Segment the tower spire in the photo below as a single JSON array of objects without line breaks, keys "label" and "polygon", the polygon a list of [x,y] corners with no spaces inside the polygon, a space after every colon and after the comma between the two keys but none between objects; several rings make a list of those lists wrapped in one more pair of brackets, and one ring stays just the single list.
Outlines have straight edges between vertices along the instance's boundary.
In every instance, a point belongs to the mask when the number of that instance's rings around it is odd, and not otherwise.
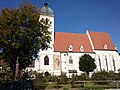
[{"label": "tower spire", "polygon": [[47,0],[44,0],[44,3],[47,3]]}]

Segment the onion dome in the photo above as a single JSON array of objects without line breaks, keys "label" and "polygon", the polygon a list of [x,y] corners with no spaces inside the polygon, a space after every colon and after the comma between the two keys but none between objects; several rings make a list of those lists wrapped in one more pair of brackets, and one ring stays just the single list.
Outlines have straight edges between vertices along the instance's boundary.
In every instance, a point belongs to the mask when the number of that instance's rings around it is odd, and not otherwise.
[{"label": "onion dome", "polygon": [[44,5],[41,9],[41,14],[49,16],[55,16],[53,15],[53,11],[49,6],[48,8],[48,3],[44,3]]}]

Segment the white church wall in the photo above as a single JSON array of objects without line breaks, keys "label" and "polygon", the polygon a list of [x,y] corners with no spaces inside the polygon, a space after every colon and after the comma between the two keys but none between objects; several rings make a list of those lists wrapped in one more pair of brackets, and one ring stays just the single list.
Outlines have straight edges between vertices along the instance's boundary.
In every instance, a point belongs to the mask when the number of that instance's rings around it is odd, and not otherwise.
[{"label": "white church wall", "polygon": [[[86,53],[77,53],[70,52],[66,53],[55,52],[52,54],[41,54],[39,58],[36,62],[36,67],[37,67],[36,69],[41,71],[39,72],[44,72],[48,71],[50,73],[54,75],[60,75],[62,71],[63,72],[67,74],[67,76],[71,76],[73,74],[69,73],[69,70],[76,70],[78,75],[80,75],[82,72],[83,74],[83,72],[79,70],[79,58],[83,55]],[[117,72],[117,71],[120,67],[120,60],[119,56],[120,57],[116,51],[105,51],[95,50],[95,53],[87,53],[85,54],[88,54],[92,56],[92,58],[95,58],[95,62],[97,66],[97,69],[94,71],[99,71],[103,70],[110,71],[115,71]],[[50,63],[49,61],[49,65],[44,65],[44,59],[45,55],[48,55]],[[112,59],[114,56],[115,64],[115,70],[114,69],[114,67]],[[69,61],[70,57],[71,57],[73,61],[71,64]],[[58,63],[57,61],[55,62],[55,57],[58,60],[60,61]],[[57,66],[59,67],[55,66],[55,63],[56,63],[60,64]],[[107,63],[106,65],[105,56],[107,59]],[[100,57],[100,63],[98,58],[98,57]],[[101,67],[100,65],[101,62]]]},{"label": "white church wall", "polygon": [[[54,46],[53,48],[54,40],[54,16],[50,16],[40,15],[39,21],[43,18],[44,19],[48,19],[49,20],[49,24],[50,22],[51,24],[48,30],[49,31],[51,32],[51,39],[50,44],[50,48],[49,48],[46,50],[40,50],[38,54],[38,57],[35,61],[35,70],[40,72],[43,73],[41,72],[46,72],[46,71],[50,73],[53,73],[53,58]],[[48,56],[49,60],[49,65],[44,65],[44,60],[45,56]]]},{"label": "white church wall", "polygon": [[[52,57],[53,59],[53,55],[49,54],[45,55],[47,54],[42,54],[39,60],[40,60],[40,62],[39,67],[40,71],[45,72],[46,72],[46,71],[51,73],[53,69],[52,66],[53,68],[53,63],[52,65],[53,62]],[[44,59],[46,55],[47,56],[49,57],[49,65],[45,65],[44,63]]]},{"label": "white church wall", "polygon": [[[93,53],[75,53],[69,52],[67,53],[61,53],[61,60],[62,68],[62,72],[64,72],[68,75],[66,76],[70,76],[74,73],[69,73],[69,70],[75,70],[78,72],[73,74],[75,74],[80,75],[82,72],[83,74],[83,72],[79,70],[79,59],[82,55],[87,54],[91,55],[94,59],[95,58],[95,54]],[[74,61],[72,63],[68,60],[70,60],[70,58]]]},{"label": "white church wall", "polygon": [[[52,54],[41,54],[35,61],[35,67],[36,71],[40,72],[41,73],[47,72],[52,73],[53,71],[53,58],[52,60],[53,56]],[[44,58],[47,56],[49,59],[49,63],[50,64],[46,65],[45,64]]]},{"label": "white church wall", "polygon": [[[116,71],[117,73],[117,71],[120,67],[120,61],[118,53],[115,51],[110,51],[98,50],[94,50],[96,54],[95,59],[96,57],[97,67],[97,71],[100,71],[102,68],[102,70],[111,71]],[[115,62],[115,66],[113,60],[113,58]],[[100,60],[97,58],[100,57]],[[106,56],[106,60],[105,58]],[[101,66],[100,64],[101,62]],[[106,61],[107,61],[107,62],[106,63]],[[100,69],[100,67],[101,67],[101,68]]]}]

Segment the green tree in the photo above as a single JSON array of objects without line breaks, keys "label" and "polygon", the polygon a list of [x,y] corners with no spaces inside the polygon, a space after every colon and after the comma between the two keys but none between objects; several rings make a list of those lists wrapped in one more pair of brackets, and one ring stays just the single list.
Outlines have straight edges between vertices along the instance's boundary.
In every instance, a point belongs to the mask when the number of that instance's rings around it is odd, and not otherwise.
[{"label": "green tree", "polygon": [[85,54],[84,55],[80,57],[79,64],[79,69],[84,72],[86,72],[87,75],[89,75],[89,72],[95,71],[93,70],[96,69],[95,59],[90,56],[91,55]]},{"label": "green tree", "polygon": [[16,8],[11,9],[7,8],[3,9],[0,14],[0,53],[5,62],[9,63],[11,70],[15,71],[15,65],[18,58],[19,66],[19,68],[22,69],[29,65],[30,61],[30,60],[34,60],[37,58],[37,54],[41,48],[43,50],[49,48],[49,44],[51,40],[51,36],[50,38],[51,32],[48,31],[48,29],[51,23],[48,22],[51,22],[47,19],[43,19],[39,21],[40,13],[40,9],[33,5],[28,3],[25,3]]}]

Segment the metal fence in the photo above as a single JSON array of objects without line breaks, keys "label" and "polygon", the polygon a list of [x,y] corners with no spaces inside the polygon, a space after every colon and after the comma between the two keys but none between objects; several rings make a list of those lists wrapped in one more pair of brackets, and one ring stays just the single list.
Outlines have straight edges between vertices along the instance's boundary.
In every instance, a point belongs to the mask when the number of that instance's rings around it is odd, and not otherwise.
[{"label": "metal fence", "polygon": [[[97,90],[98,88],[102,88],[98,90],[103,90],[104,88],[104,90],[113,88],[112,89],[112,90],[115,89],[120,90],[120,81],[114,80],[116,81],[108,80],[95,81],[89,80],[91,81],[77,81],[75,82],[75,86],[79,86],[75,88],[78,88],[78,90],[87,90],[85,89],[90,90]],[[33,85],[33,80],[27,80],[21,81],[23,80],[19,80],[17,81],[4,81],[0,82],[0,90],[35,90],[34,83]],[[55,87],[54,90],[56,90]],[[42,90],[44,89],[39,89]],[[64,89],[59,89],[62,90]],[[64,85],[63,83],[62,85]]]},{"label": "metal fence", "polygon": [[20,80],[18,81],[2,81],[0,84],[0,90],[34,90],[33,81],[31,80],[26,80],[22,81]]}]

